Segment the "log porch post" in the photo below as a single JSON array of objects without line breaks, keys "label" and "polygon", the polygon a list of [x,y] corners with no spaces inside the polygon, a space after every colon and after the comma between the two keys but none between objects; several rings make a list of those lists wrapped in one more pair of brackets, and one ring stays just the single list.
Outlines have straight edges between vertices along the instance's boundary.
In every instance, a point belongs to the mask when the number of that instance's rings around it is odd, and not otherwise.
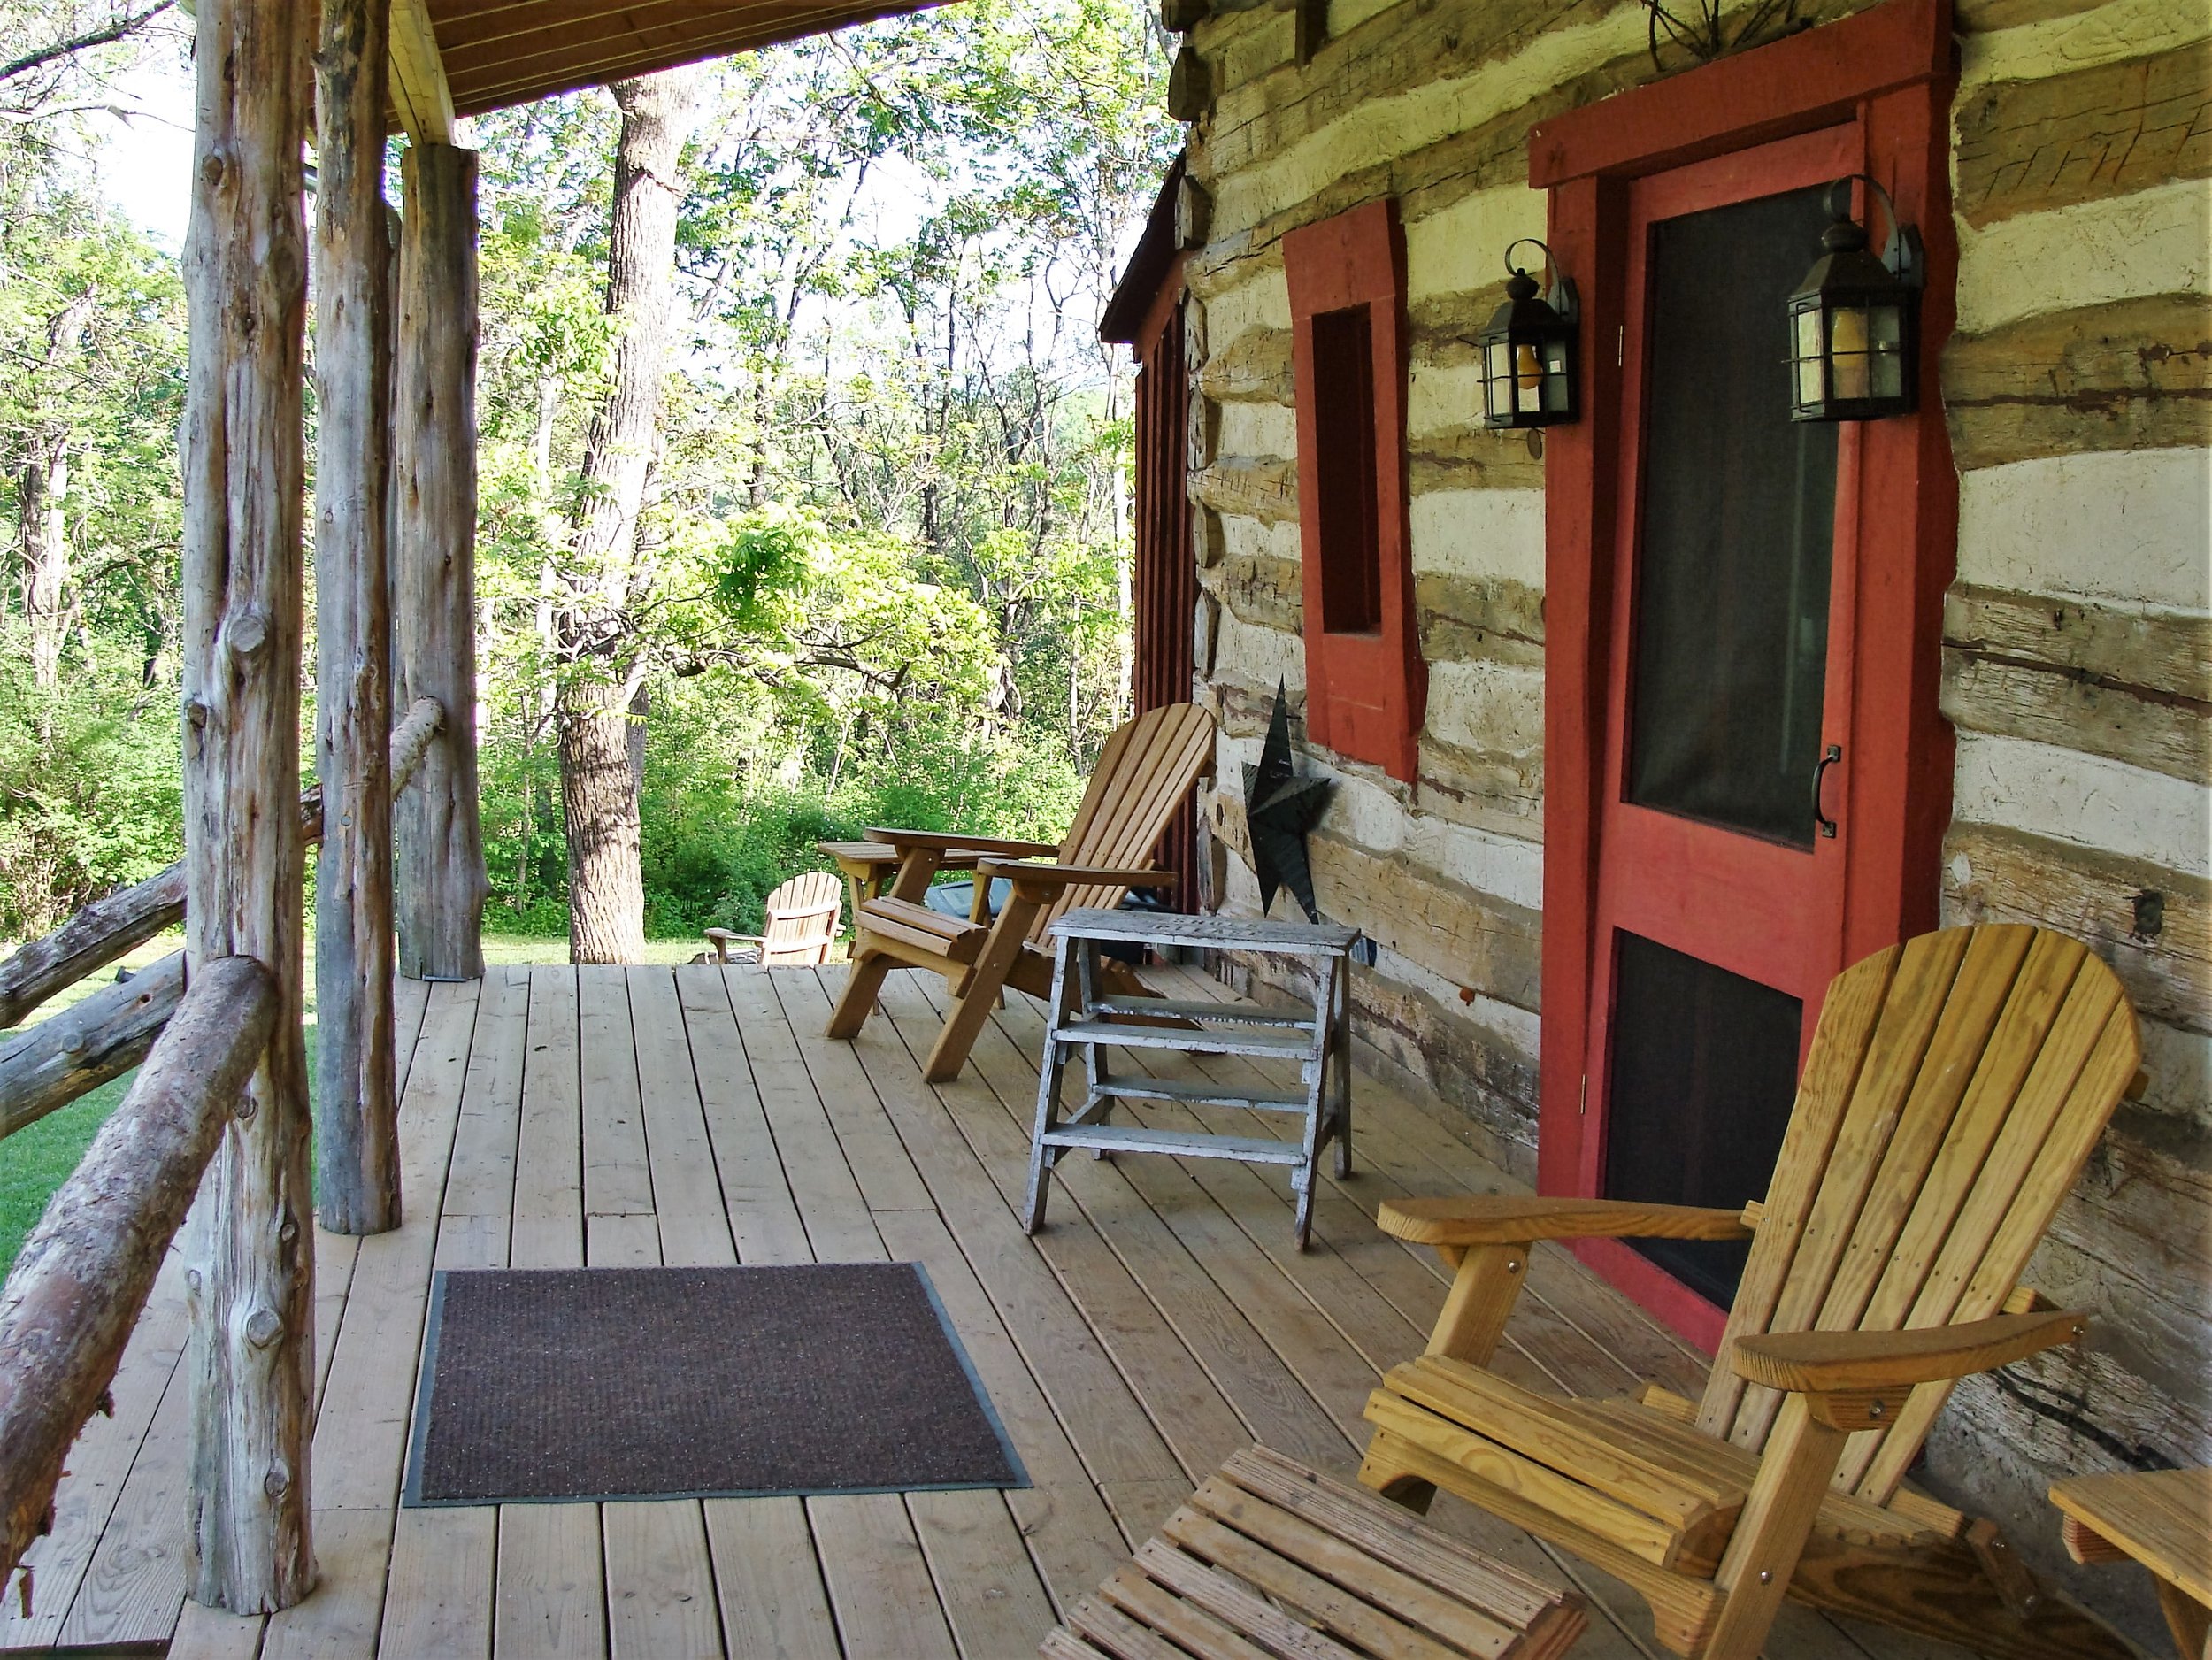
[{"label": "log porch post", "polygon": [[473,560],[476,497],[475,362],[478,339],[476,156],[448,143],[417,142],[404,158],[404,206],[394,395],[396,627],[403,703],[428,696],[445,710],[444,726],[426,756],[418,781],[396,807],[400,838],[399,972],[416,978],[473,978],[481,975],[480,921],[488,889],[478,803]]},{"label": "log porch post", "polygon": [[391,304],[387,204],[382,197],[390,0],[324,0],[316,66],[318,184],[315,234],[319,426],[315,490],[318,627],[317,758],[325,809],[317,892],[319,1219],[332,1233],[365,1235],[396,1228],[401,1218],[394,1057],[392,788],[387,757],[392,711],[387,522],[390,433]]},{"label": "log porch post", "polygon": [[197,14],[196,142],[186,276],[189,325],[188,398],[182,434],[184,637],[183,732],[188,962],[196,966],[232,954],[256,957],[276,981],[273,1033],[208,1169],[184,1248],[191,1337],[186,1361],[192,1435],[188,1585],[196,1601],[244,1613],[295,1604],[313,1585],[308,1482],[313,1298],[306,1077],[301,1019],[303,849],[297,806],[302,631],[303,359],[306,280],[301,142],[310,111],[307,0],[202,0]]}]

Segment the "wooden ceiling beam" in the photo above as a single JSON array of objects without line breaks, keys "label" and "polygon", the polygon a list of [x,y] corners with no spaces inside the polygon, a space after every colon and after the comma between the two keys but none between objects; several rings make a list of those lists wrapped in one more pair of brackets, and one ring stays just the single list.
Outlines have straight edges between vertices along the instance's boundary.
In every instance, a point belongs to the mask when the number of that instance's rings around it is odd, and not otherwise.
[{"label": "wooden ceiling beam", "polygon": [[449,60],[508,42],[532,41],[534,37],[578,43],[651,27],[724,31],[748,17],[789,9],[789,0],[645,0],[644,4],[623,4],[618,0],[541,0],[534,4],[466,7],[440,5],[436,20],[440,41]]},{"label": "wooden ceiling beam", "polygon": [[448,69],[456,111],[472,114],[713,57],[726,56],[856,23],[919,10],[935,0],[895,0],[881,5],[819,4],[717,9],[724,16],[734,12],[745,20],[737,27],[723,29],[665,27],[652,32],[658,39],[628,28],[594,39],[579,40],[568,31],[558,46],[539,51],[482,50],[469,63],[460,52],[448,54]]},{"label": "wooden ceiling beam", "polygon": [[452,142],[456,108],[426,0],[391,0],[389,34],[390,94],[399,123],[414,143]]}]

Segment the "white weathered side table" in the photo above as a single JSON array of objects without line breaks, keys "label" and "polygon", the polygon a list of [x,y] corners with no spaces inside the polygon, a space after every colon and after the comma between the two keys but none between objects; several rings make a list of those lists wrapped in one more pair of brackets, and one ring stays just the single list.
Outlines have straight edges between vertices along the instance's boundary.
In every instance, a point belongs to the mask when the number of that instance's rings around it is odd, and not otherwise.
[{"label": "white weathered side table", "polygon": [[[1023,1225],[1033,1234],[1042,1224],[1050,1171],[1065,1150],[1158,1152],[1288,1165],[1294,1200],[1294,1234],[1300,1249],[1307,1245],[1320,1152],[1333,1141],[1338,1176],[1350,1172],[1351,1124],[1348,1008],[1348,958],[1360,934],[1355,928],[1230,918],[1083,909],[1070,911],[1050,926],[1056,950],[1049,1025],[1042,1059]],[[1219,949],[1303,957],[1312,965],[1315,990],[1311,1011],[1278,1011],[1223,1003],[1102,995],[1097,949],[1103,942]],[[1300,1141],[1163,1129],[1110,1122],[1113,1103],[1141,1099],[1303,1114]],[[1295,1062],[1302,1071],[1300,1089],[1246,1087],[1110,1069],[1108,1050],[1152,1049]],[[1087,1089],[1081,1107],[1062,1116],[1062,1074],[1076,1050],[1082,1050]]]}]

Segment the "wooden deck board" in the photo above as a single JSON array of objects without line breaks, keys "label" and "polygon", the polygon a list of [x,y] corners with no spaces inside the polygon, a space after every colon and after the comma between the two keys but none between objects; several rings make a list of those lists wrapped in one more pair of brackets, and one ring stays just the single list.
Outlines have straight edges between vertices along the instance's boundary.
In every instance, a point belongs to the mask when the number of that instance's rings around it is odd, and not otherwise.
[{"label": "wooden deck board", "polygon": [[[849,1045],[820,1035],[844,970],[495,968],[479,986],[397,984],[405,1221],[395,1233],[358,1241],[318,1233],[319,1415],[313,1476],[321,1588],[300,1607],[261,1621],[183,1603],[183,1316],[180,1270],[173,1261],[126,1356],[113,1420],[96,1420],[73,1454],[54,1534],[38,1545],[35,1615],[0,1614],[0,1649],[160,1641],[194,1660],[374,1660],[374,1656],[941,1656],[987,1660],[1026,1653],[1059,1607],[1106,1576],[1224,1456],[1257,1436],[1296,1456],[1348,1471],[1364,1436],[1358,1411],[1379,1371],[1417,1349],[1446,1288],[1439,1265],[1372,1228],[1381,1198],[1506,1186],[1437,1118],[1361,1079],[1354,1177],[1318,1187],[1312,1251],[1294,1250],[1283,1173],[1199,1158],[1067,1159],[1042,1233],[1027,1238],[1018,1222],[1042,1026],[1039,1004],[1017,995],[993,1018],[958,1080],[931,1087],[918,1069],[941,1019],[942,988],[927,975],[893,974],[881,1014]],[[433,1268],[885,1260],[923,1264],[1034,1485],[1010,1491],[403,1510],[397,1502]],[[1500,1364],[1533,1384],[1586,1392],[1651,1375],[1694,1392],[1702,1362],[1560,1252],[1542,1253]],[[1439,1505],[1436,1525],[1532,1572],[1575,1579],[1597,1615],[1578,1654],[1613,1660],[1657,1655],[1643,1607],[1621,1587],[1463,1505]],[[1772,1650],[1813,1660],[1897,1660],[1890,1638],[1790,1609]],[[1280,1137],[1295,1128],[1266,1113],[1154,1102],[1128,1111],[1131,1123]],[[1157,1053],[1122,1060],[1164,1077],[1280,1080],[1279,1063]],[[1189,970],[1156,975],[1176,995],[1229,1001],[1227,989]]]}]

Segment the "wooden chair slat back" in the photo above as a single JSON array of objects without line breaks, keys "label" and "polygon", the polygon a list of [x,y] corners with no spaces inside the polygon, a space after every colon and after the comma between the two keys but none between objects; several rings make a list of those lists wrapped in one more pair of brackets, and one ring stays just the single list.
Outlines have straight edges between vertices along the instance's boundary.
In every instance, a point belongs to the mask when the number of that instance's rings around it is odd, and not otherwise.
[{"label": "wooden chair slat back", "polygon": [[[1203,710],[1183,703],[1147,711],[1117,730],[1108,740],[1058,858],[1063,865],[1127,868],[1151,868],[1154,849],[1187,792],[1211,763],[1214,726]],[[1052,920],[1072,908],[1117,906],[1128,890],[1123,885],[1092,885],[1064,888],[1052,905],[1041,909],[1026,937],[1041,941]]]},{"label": "wooden chair slat back", "polygon": [[839,879],[833,872],[805,872],[780,885],[765,900],[761,959],[762,964],[826,964],[841,918],[842,895]]},{"label": "wooden chair slat back", "polygon": [[[2134,1072],[2139,1051],[2132,1011],[2113,972],[2076,940],[2024,926],[1997,925],[1939,931],[1874,955],[1839,975],[1828,991],[1763,1214],[1699,1419],[1701,1428],[1754,1450],[1763,1448],[1781,1397],[1737,1380],[1725,1359],[1729,1341],[1753,1332],[1918,1327],[1986,1317],[2001,1308]],[[1945,1400],[1947,1385],[1918,1389],[1883,1429],[1854,1436],[1836,1482],[1878,1502],[1889,1498]]]}]

